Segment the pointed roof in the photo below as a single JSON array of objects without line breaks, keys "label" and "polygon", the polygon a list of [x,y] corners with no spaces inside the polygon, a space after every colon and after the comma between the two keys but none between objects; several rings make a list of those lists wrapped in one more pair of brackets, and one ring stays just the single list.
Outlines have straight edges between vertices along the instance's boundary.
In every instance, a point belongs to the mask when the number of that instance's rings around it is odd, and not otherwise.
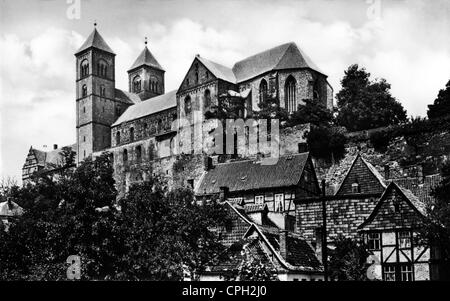
[{"label": "pointed roof", "polygon": [[78,50],[75,54],[81,53],[82,52],[92,47],[109,53],[114,54],[113,50],[109,47],[103,38],[97,30],[95,27],[93,31],[83,44]]},{"label": "pointed roof", "polygon": [[129,71],[135,69],[144,65],[155,68],[160,70],[165,71],[158,62],[153,55],[146,46],[129,69]]},{"label": "pointed roof", "polygon": [[232,69],[237,81],[240,82],[248,80],[266,72],[278,70],[297,68],[310,68],[320,73],[324,74],[312,61],[293,41],[289,43],[286,43],[256,54],[238,62],[234,65]]},{"label": "pointed roof", "polygon": [[215,62],[209,60],[197,55],[196,58],[198,60],[217,78],[233,83],[236,83],[236,78],[231,68],[227,67]]}]

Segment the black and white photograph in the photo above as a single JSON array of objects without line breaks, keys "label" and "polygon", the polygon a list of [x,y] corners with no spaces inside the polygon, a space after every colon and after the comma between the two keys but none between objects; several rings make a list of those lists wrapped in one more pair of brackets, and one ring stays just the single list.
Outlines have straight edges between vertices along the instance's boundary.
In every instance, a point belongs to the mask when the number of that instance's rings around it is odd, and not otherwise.
[{"label": "black and white photograph", "polygon": [[0,0],[0,277],[1,283],[54,281],[72,283],[100,281],[105,282],[169,281],[177,286],[165,293],[181,300],[185,296],[210,299],[241,296],[257,298],[275,294],[270,285],[286,281],[292,293],[313,282],[322,287],[347,282],[370,283],[440,282],[450,280],[450,0],[129,0]]}]

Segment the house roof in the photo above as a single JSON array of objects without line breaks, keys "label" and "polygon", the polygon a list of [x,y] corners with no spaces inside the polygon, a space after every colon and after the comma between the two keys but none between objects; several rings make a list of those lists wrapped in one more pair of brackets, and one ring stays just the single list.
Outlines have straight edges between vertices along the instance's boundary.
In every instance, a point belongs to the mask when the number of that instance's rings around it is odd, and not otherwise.
[{"label": "house roof", "polygon": [[8,201],[6,201],[0,203],[0,216],[15,216],[20,215],[23,213],[23,209],[16,203],[12,201],[8,205]]},{"label": "house roof", "polygon": [[94,48],[105,51],[109,53],[114,54],[112,50],[107,44],[95,27],[93,31],[90,35],[89,35],[85,42],[82,45],[77,51],[76,54],[80,53],[90,48]]},{"label": "house roof", "polygon": [[[380,209],[384,202],[388,199],[389,193],[395,190],[399,192],[405,202],[416,212],[423,218],[426,216],[426,206],[424,202],[423,202],[409,190],[405,188],[400,186],[396,182],[391,182],[382,195],[374,209],[370,215],[357,229],[363,229],[373,221],[380,211]],[[407,217],[403,216],[400,219],[402,223]],[[392,223],[396,221],[391,220]]]},{"label": "house roof", "polygon": [[432,193],[433,189],[439,185],[442,181],[442,177],[439,173],[434,175],[429,175],[422,178],[417,177],[411,178],[397,178],[392,180],[400,186],[409,190],[416,196],[418,197],[421,202],[427,203],[434,200]]},{"label": "house roof", "polygon": [[284,156],[281,156],[275,164],[271,165],[263,165],[259,162],[249,160],[218,164],[204,174],[200,180],[199,184],[196,188],[197,195],[208,195],[220,192],[220,187],[228,187],[229,192],[254,190],[258,189],[280,187],[286,187],[298,185],[302,175],[305,166],[309,158],[309,153],[303,153]]},{"label": "house roof", "polygon": [[146,46],[129,69],[129,71],[145,65],[157,69],[164,71],[164,70],[156,59]]},{"label": "house roof", "polygon": [[144,117],[158,112],[176,107],[176,90],[172,91],[146,100],[131,106],[126,109],[126,110],[117,120],[112,126],[116,126],[122,123]]},{"label": "house roof", "polygon": [[324,74],[312,61],[293,41],[289,43],[283,44],[256,54],[251,56],[236,63],[235,64],[232,69],[238,83],[239,82],[245,81],[264,73],[275,70],[291,69],[296,68],[309,68],[321,73]]},{"label": "house roof", "polygon": [[382,193],[386,187],[385,181],[384,179],[374,166],[367,161],[358,153],[353,161],[352,165],[348,170],[337,191],[335,195],[339,195],[352,194],[352,185],[356,180],[360,187],[360,193],[364,194],[367,193]]},{"label": "house roof", "polygon": [[59,166],[63,165],[63,157],[61,153],[63,148],[68,146],[71,150],[76,152],[76,144],[72,144],[72,145],[65,146],[54,150],[46,151],[39,150],[32,147],[30,148],[30,152],[32,152],[35,156],[37,161],[37,165],[43,166],[44,168],[49,169],[53,169],[58,167]]},{"label": "house roof", "polygon": [[221,79],[232,83],[236,83],[236,78],[231,68],[227,67],[215,62],[209,60],[198,55],[197,54],[196,59],[198,59],[216,78]]}]

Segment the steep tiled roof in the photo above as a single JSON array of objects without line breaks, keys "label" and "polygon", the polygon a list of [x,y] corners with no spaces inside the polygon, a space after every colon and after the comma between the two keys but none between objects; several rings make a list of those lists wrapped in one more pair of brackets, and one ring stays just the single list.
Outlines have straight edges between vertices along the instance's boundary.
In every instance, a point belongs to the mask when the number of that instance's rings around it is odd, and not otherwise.
[{"label": "steep tiled roof", "polygon": [[140,118],[168,109],[176,107],[176,90],[171,91],[171,92],[151,98],[129,107],[126,110],[117,120],[112,126],[116,126],[122,123]]},{"label": "steep tiled roof", "polygon": [[269,71],[296,68],[310,68],[321,73],[320,69],[316,66],[308,56],[301,51],[295,43],[291,42],[289,43],[283,44],[249,57],[236,63],[232,69],[237,81],[238,82],[242,82]]},{"label": "steep tiled roof", "polygon": [[278,159],[277,163],[272,165],[263,165],[259,162],[250,161],[250,160],[219,164],[215,166],[210,170],[204,174],[199,184],[196,188],[197,194],[214,194],[220,192],[220,187],[228,187],[230,192],[252,190],[256,189],[293,186],[298,184],[309,157],[309,153],[297,154],[282,156]]},{"label": "steep tiled roof", "polygon": [[146,46],[145,46],[144,50],[143,50],[129,69],[130,70],[132,70],[139,67],[144,65],[148,66],[164,71],[164,70],[156,59]]},{"label": "steep tiled roof", "polygon": [[353,162],[336,193],[336,195],[342,195],[353,194],[352,189],[352,184],[357,181],[359,185],[361,194],[371,194],[382,193],[386,187],[385,182],[383,178],[377,170],[358,153]]},{"label": "steep tiled roof", "polygon": [[114,54],[114,53],[111,48],[110,48],[102,37],[94,27],[93,31],[82,45],[77,51],[76,54],[77,54],[92,47],[101,50]]},{"label": "steep tiled roof", "polygon": [[115,89],[115,99],[122,102],[130,104],[136,104],[142,102],[140,98],[137,94],[133,93],[118,89]]},{"label": "steep tiled roof", "polygon": [[222,65],[211,61],[199,56],[195,57],[217,78],[220,79],[233,83],[236,83],[236,78],[231,68]]},{"label": "steep tiled roof", "polygon": [[439,173],[435,175],[426,176],[422,179],[418,177],[412,178],[400,178],[391,180],[400,186],[409,190],[423,202],[428,203],[434,199],[431,194],[434,188],[438,186],[442,182],[442,177]]}]

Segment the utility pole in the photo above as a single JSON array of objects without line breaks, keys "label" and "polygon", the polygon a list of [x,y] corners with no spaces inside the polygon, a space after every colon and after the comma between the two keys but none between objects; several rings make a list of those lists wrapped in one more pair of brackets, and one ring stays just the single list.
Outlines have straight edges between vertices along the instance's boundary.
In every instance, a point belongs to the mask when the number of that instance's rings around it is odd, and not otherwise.
[{"label": "utility pole", "polygon": [[326,180],[322,179],[321,187],[322,191],[321,190],[322,197],[321,195],[322,203],[322,217],[323,221],[322,222],[323,226],[322,235],[322,261],[324,268],[324,273],[325,281],[328,281],[328,268],[327,241],[327,227],[326,206],[326,198],[325,181]]}]

